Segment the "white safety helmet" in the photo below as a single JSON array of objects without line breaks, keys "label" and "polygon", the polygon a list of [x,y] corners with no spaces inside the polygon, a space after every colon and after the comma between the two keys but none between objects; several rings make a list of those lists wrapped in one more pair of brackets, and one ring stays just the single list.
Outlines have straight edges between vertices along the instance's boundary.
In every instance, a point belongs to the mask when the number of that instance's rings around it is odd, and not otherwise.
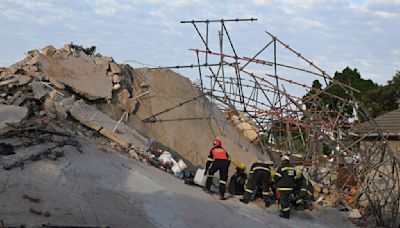
[{"label": "white safety helmet", "polygon": [[289,161],[290,160],[289,156],[285,155],[283,157],[282,155],[281,161]]}]

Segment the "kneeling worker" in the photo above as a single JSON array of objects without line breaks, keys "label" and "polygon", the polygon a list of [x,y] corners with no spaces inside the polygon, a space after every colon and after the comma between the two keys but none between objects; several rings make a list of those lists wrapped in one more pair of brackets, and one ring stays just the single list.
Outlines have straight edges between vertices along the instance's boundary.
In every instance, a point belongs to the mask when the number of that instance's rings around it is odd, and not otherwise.
[{"label": "kneeling worker", "polygon": [[243,195],[244,193],[244,186],[247,179],[246,168],[244,164],[243,163],[239,163],[235,164],[234,160],[233,162],[236,166],[236,171],[232,176],[230,179],[229,187],[228,188],[228,192],[232,195]]},{"label": "kneeling worker", "polygon": [[205,191],[211,193],[212,180],[216,172],[219,171],[220,180],[219,185],[220,200],[224,200],[226,199],[224,195],[226,190],[226,183],[228,176],[228,170],[230,163],[228,152],[222,147],[222,143],[219,139],[215,139],[213,148],[211,149],[206,165],[206,169],[204,175],[208,174],[206,182]]},{"label": "kneeling worker", "polygon": [[313,196],[313,188],[308,179],[304,177],[304,176],[301,170],[297,167],[295,169],[296,172],[295,185],[296,186],[294,191],[296,199],[296,204],[297,208],[301,210],[304,209],[313,209],[310,207]]},{"label": "kneeling worker", "polygon": [[262,186],[262,194],[264,202],[266,207],[270,207],[270,195],[269,191],[270,185],[270,175],[271,173],[269,164],[260,160],[256,161],[251,167],[250,172],[250,177],[246,185],[245,192],[242,199],[240,199],[240,201],[246,204],[250,202],[251,196],[254,192],[257,186]]}]

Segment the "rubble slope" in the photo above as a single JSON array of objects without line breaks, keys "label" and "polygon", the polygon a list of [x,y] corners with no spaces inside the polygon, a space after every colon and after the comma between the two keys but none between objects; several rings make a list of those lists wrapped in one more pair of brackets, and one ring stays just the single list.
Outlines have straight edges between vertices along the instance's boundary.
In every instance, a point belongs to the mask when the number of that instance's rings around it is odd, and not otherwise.
[{"label": "rubble slope", "polygon": [[[42,160],[27,165],[23,170],[15,169],[8,171],[0,170],[0,217],[6,225],[13,226],[25,225],[30,228],[44,224],[58,226],[75,226],[150,227],[283,227],[352,227],[353,225],[336,210],[330,209],[311,212],[295,212],[291,220],[285,220],[278,218],[278,208],[263,209],[253,204],[245,205],[241,204],[235,198],[222,202],[217,200],[203,192],[200,188],[183,184],[180,180],[162,171],[128,158],[126,154],[121,154],[117,152],[101,152],[97,150],[97,145],[90,140],[80,139],[82,154],[72,147],[65,149],[65,157],[56,161]],[[50,216],[37,215],[30,213],[30,208],[40,211],[48,211]],[[23,194],[40,199],[40,203],[34,203],[22,198]]]}]

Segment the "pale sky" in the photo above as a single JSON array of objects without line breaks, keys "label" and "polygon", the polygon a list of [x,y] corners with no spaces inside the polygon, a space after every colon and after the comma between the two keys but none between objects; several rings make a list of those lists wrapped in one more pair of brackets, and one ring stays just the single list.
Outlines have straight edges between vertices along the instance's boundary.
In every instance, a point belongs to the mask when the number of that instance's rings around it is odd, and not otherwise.
[{"label": "pale sky", "polygon": [[[239,1],[193,0],[99,0],[0,0],[0,66],[7,66],[23,58],[28,50],[41,48],[49,44],[59,47],[71,42],[88,46],[95,45],[101,54],[112,57],[121,64],[125,60],[135,60],[149,65],[164,66],[196,64],[195,54],[187,49],[203,47],[192,26],[188,24],[180,24],[181,20],[203,19],[258,18],[256,23],[236,23],[228,25],[239,54],[250,56],[265,45],[268,41],[265,30],[274,34],[331,74],[348,66],[359,70],[364,78],[369,78],[382,85],[391,79],[400,67],[400,0],[245,0]],[[197,75],[197,71],[182,71],[185,75],[192,78]],[[217,40],[217,31],[209,36]],[[132,63],[135,68],[141,65]]]}]

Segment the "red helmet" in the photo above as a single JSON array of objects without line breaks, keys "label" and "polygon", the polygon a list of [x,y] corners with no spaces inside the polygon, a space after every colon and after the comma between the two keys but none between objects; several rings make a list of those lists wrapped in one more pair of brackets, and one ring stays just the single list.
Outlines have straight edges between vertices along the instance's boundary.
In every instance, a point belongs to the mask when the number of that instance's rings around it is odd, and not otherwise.
[{"label": "red helmet", "polygon": [[220,147],[222,146],[222,143],[219,139],[215,139],[213,144],[215,145],[213,146]]}]

